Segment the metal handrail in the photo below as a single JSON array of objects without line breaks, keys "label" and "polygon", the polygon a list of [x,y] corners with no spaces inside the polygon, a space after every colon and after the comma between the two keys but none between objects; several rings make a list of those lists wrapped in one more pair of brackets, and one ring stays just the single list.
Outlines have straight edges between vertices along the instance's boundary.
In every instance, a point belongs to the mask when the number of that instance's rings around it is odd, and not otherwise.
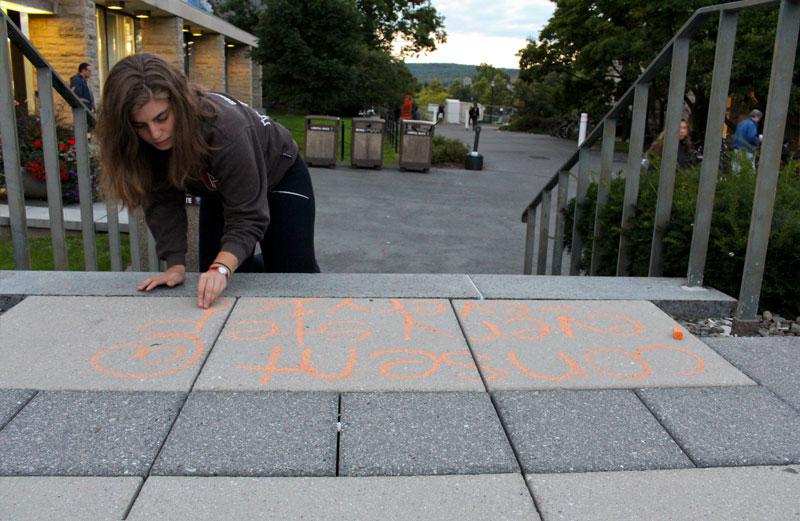
[{"label": "metal handrail", "polygon": [[529,209],[538,205],[541,200],[542,192],[554,189],[558,182],[558,172],[571,170],[578,162],[580,148],[591,148],[602,136],[602,124],[605,120],[615,118],[632,103],[635,90],[637,85],[649,85],[664,65],[669,62],[674,43],[680,37],[685,38],[691,36],[696,29],[712,15],[724,12],[734,13],[750,7],[761,7],[777,4],[782,0],[743,0],[726,4],[718,4],[697,9],[685,24],[678,30],[673,38],[669,41],[628,90],[619,99],[578,147],[576,151],[561,166],[540,192],[531,202],[522,213],[521,222],[527,222],[527,214]]},{"label": "metal handrail", "polygon": [[[4,11],[0,28],[0,42],[9,41],[36,68],[42,137],[47,189],[47,196],[55,270],[68,270],[65,226],[61,195],[53,89],[72,109],[74,130],[85,270],[98,270],[93,209],[88,136],[89,123],[95,123],[95,117]],[[16,118],[9,49],[7,45],[0,45],[0,134],[3,138],[2,146],[11,232],[16,269],[31,269],[31,264],[27,233],[27,224]],[[112,270],[122,270],[121,250],[119,246],[120,232],[116,204],[107,203],[108,231],[110,237]]]},{"label": "metal handrail", "polygon": [[[761,157],[740,297],[736,313],[737,318],[751,320],[755,318],[760,291],[775,195],[783,134],[786,123],[788,102],[800,23],[800,0],[744,0],[698,8],[594,129],[526,207],[520,220],[527,223],[524,273],[532,274],[536,212],[539,208],[540,225],[537,273],[544,274],[546,269],[549,217],[550,193],[557,188],[559,193],[551,272],[560,275],[562,259],[561,245],[564,236],[562,215],[570,170],[578,164],[576,203],[573,216],[572,251],[570,274],[578,275],[582,242],[577,225],[589,182],[588,150],[602,137],[603,147],[593,241],[600,241],[602,233],[599,215],[608,193],[617,119],[626,108],[633,104],[630,144],[625,172],[625,200],[623,204],[622,231],[630,230],[637,200],[649,86],[660,70],[671,60],[670,84],[665,121],[665,134],[649,268],[649,276],[660,276],[662,271],[663,231],[670,218],[675,179],[680,120],[683,109],[690,37],[713,15],[718,14],[720,18],[704,149],[708,151],[702,165],[698,200],[687,278],[688,285],[701,286],[708,246],[712,206],[719,164],[719,144],[721,140],[739,11],[781,4],[775,41]],[[621,233],[616,275],[627,275],[630,261],[626,236]],[[590,275],[598,269],[597,248],[593,248]]]}]

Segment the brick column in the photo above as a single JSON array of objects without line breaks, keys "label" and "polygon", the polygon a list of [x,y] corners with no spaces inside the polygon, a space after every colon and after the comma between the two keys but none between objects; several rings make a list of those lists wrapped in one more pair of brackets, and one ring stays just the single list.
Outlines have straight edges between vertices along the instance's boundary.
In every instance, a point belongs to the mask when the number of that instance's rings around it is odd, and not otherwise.
[{"label": "brick column", "polygon": [[262,65],[252,58],[251,62],[252,72],[252,89],[253,103],[251,106],[255,108],[263,108],[262,70]]},{"label": "brick column", "polygon": [[[30,38],[33,43],[61,78],[68,84],[69,78],[77,73],[78,65],[83,62],[91,63],[94,73],[88,83],[93,93],[96,106],[99,99],[99,81],[96,73],[97,67],[97,30],[95,20],[95,3],[90,0],[58,0],[58,15],[29,15]],[[72,121],[71,110],[61,99],[59,95],[54,95],[58,113],[57,117],[60,124],[71,125]]]},{"label": "brick column", "polygon": [[225,91],[225,49],[224,36],[217,34],[194,37],[193,54],[189,70],[189,76],[192,81],[210,90]]},{"label": "brick column", "polygon": [[253,107],[253,92],[252,69],[249,54],[249,48],[244,46],[240,46],[233,48],[227,48],[227,92],[234,97],[247,104]]},{"label": "brick column", "polygon": [[182,28],[184,19],[176,17],[153,17],[141,21],[142,43],[142,52],[159,55],[167,61],[177,66],[180,70],[184,70],[184,53]]}]

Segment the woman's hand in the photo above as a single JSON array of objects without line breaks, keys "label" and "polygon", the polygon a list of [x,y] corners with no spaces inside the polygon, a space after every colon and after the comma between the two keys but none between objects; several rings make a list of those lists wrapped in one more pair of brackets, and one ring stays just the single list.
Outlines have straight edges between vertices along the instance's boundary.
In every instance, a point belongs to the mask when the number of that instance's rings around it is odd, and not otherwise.
[{"label": "woman's hand", "polygon": [[185,279],[185,266],[181,265],[176,265],[171,267],[164,272],[158,275],[144,279],[136,288],[140,291],[150,291],[156,287],[164,285],[168,287],[173,287],[182,284]]},{"label": "woman's hand", "polygon": [[205,309],[209,308],[221,295],[224,290],[227,286],[228,276],[215,269],[212,269],[200,275],[198,285],[198,307]]}]

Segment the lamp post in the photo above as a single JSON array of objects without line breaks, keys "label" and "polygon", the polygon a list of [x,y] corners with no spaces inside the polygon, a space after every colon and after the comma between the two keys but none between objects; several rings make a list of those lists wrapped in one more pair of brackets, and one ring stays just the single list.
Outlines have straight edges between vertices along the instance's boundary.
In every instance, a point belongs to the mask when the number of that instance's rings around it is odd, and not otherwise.
[{"label": "lamp post", "polygon": [[490,111],[489,124],[491,124],[494,111],[494,95],[495,81],[493,78],[490,84],[491,88],[490,103]]}]

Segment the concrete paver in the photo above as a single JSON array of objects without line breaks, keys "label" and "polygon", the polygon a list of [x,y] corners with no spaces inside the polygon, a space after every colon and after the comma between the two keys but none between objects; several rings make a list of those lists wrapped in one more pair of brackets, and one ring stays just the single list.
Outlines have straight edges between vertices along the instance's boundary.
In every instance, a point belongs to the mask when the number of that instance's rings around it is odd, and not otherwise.
[{"label": "concrete paver", "polygon": [[[432,274],[378,273],[366,274],[344,273],[324,273],[320,274],[294,274],[264,275],[238,274],[232,279],[233,289],[238,296],[265,297],[304,297],[401,298],[479,298],[478,293],[467,275],[461,274]],[[245,284],[237,285],[233,281],[243,276],[247,277]],[[268,284],[262,283],[265,275],[270,278]]]},{"label": "concrete paver", "polygon": [[345,391],[410,390],[416,391],[445,390],[484,391],[483,385],[449,302],[444,300],[374,299],[256,299],[242,298],[238,302],[198,379],[195,390],[306,390]]},{"label": "concrete paver", "polygon": [[659,420],[698,466],[765,465],[800,463],[800,414],[763,387],[714,387],[706,388],[644,389],[637,392]]},{"label": "concrete paver", "polygon": [[94,477],[0,477],[0,521],[41,521],[47,519],[57,519],[61,521],[113,520],[121,520],[143,479],[135,477],[102,478]]},{"label": "concrete paver", "polygon": [[288,521],[334,519],[353,521],[381,520],[386,521],[434,520],[441,521],[480,521],[491,519],[510,521],[536,521],[540,520],[520,473],[494,475],[462,476],[295,478],[202,478],[156,477],[148,479],[129,516],[128,521],[160,520],[167,521],[182,521],[189,519],[199,521],[224,519],[234,521],[269,519]]},{"label": "concrete paver", "polygon": [[233,303],[230,298],[208,310],[200,310],[193,299],[144,299],[131,297],[104,298],[98,297],[29,297],[0,317],[0,386],[12,388],[67,390],[122,390],[189,391],[199,369]]},{"label": "concrete paver", "polygon": [[153,475],[238,476],[334,476],[336,468],[338,395],[334,393],[203,393],[190,395],[152,470]]},{"label": "concrete paver", "polygon": [[678,278],[630,277],[585,277],[510,275],[469,275],[483,297],[488,299],[539,300],[543,299],[576,300],[645,300],[653,302],[659,308],[674,316],[700,318],[728,316],[736,304],[735,299],[712,288],[694,287],[686,287],[686,279]]},{"label": "concrete paver", "polygon": [[515,472],[519,470],[510,446],[488,395],[484,393],[349,393],[343,395],[341,409],[342,432],[340,442],[340,476],[395,475],[476,474]]},{"label": "concrete paver", "polygon": [[677,468],[695,467],[631,390],[603,390],[599,391],[523,391],[498,392],[494,394],[500,416],[519,457],[525,473],[575,472]]},{"label": "concrete paver", "polygon": [[677,521],[700,519],[707,521],[754,521],[795,519],[800,517],[800,467],[741,467],[682,470],[666,470],[631,472],[611,472],[528,476],[528,480],[544,521],[640,521],[644,520]]},{"label": "concrete paver", "polygon": [[684,330],[682,340],[673,339],[673,330],[679,324],[651,303],[643,301],[456,301],[455,308],[490,391],[559,388],[632,388],[655,386],[746,385],[754,383],[706,345]]},{"label": "concrete paver", "polygon": [[721,337],[703,339],[707,344],[755,381],[767,387],[800,412],[800,386],[797,382],[800,374],[800,337],[782,337],[752,338]]},{"label": "concrete paver", "polygon": [[18,389],[0,389],[0,431],[4,427],[9,420],[14,417],[21,408],[36,394],[35,391]]},{"label": "concrete paver", "polygon": [[0,475],[55,476],[145,476],[155,458],[184,399],[183,393],[119,392],[62,392],[46,391],[38,394],[0,433]]}]

